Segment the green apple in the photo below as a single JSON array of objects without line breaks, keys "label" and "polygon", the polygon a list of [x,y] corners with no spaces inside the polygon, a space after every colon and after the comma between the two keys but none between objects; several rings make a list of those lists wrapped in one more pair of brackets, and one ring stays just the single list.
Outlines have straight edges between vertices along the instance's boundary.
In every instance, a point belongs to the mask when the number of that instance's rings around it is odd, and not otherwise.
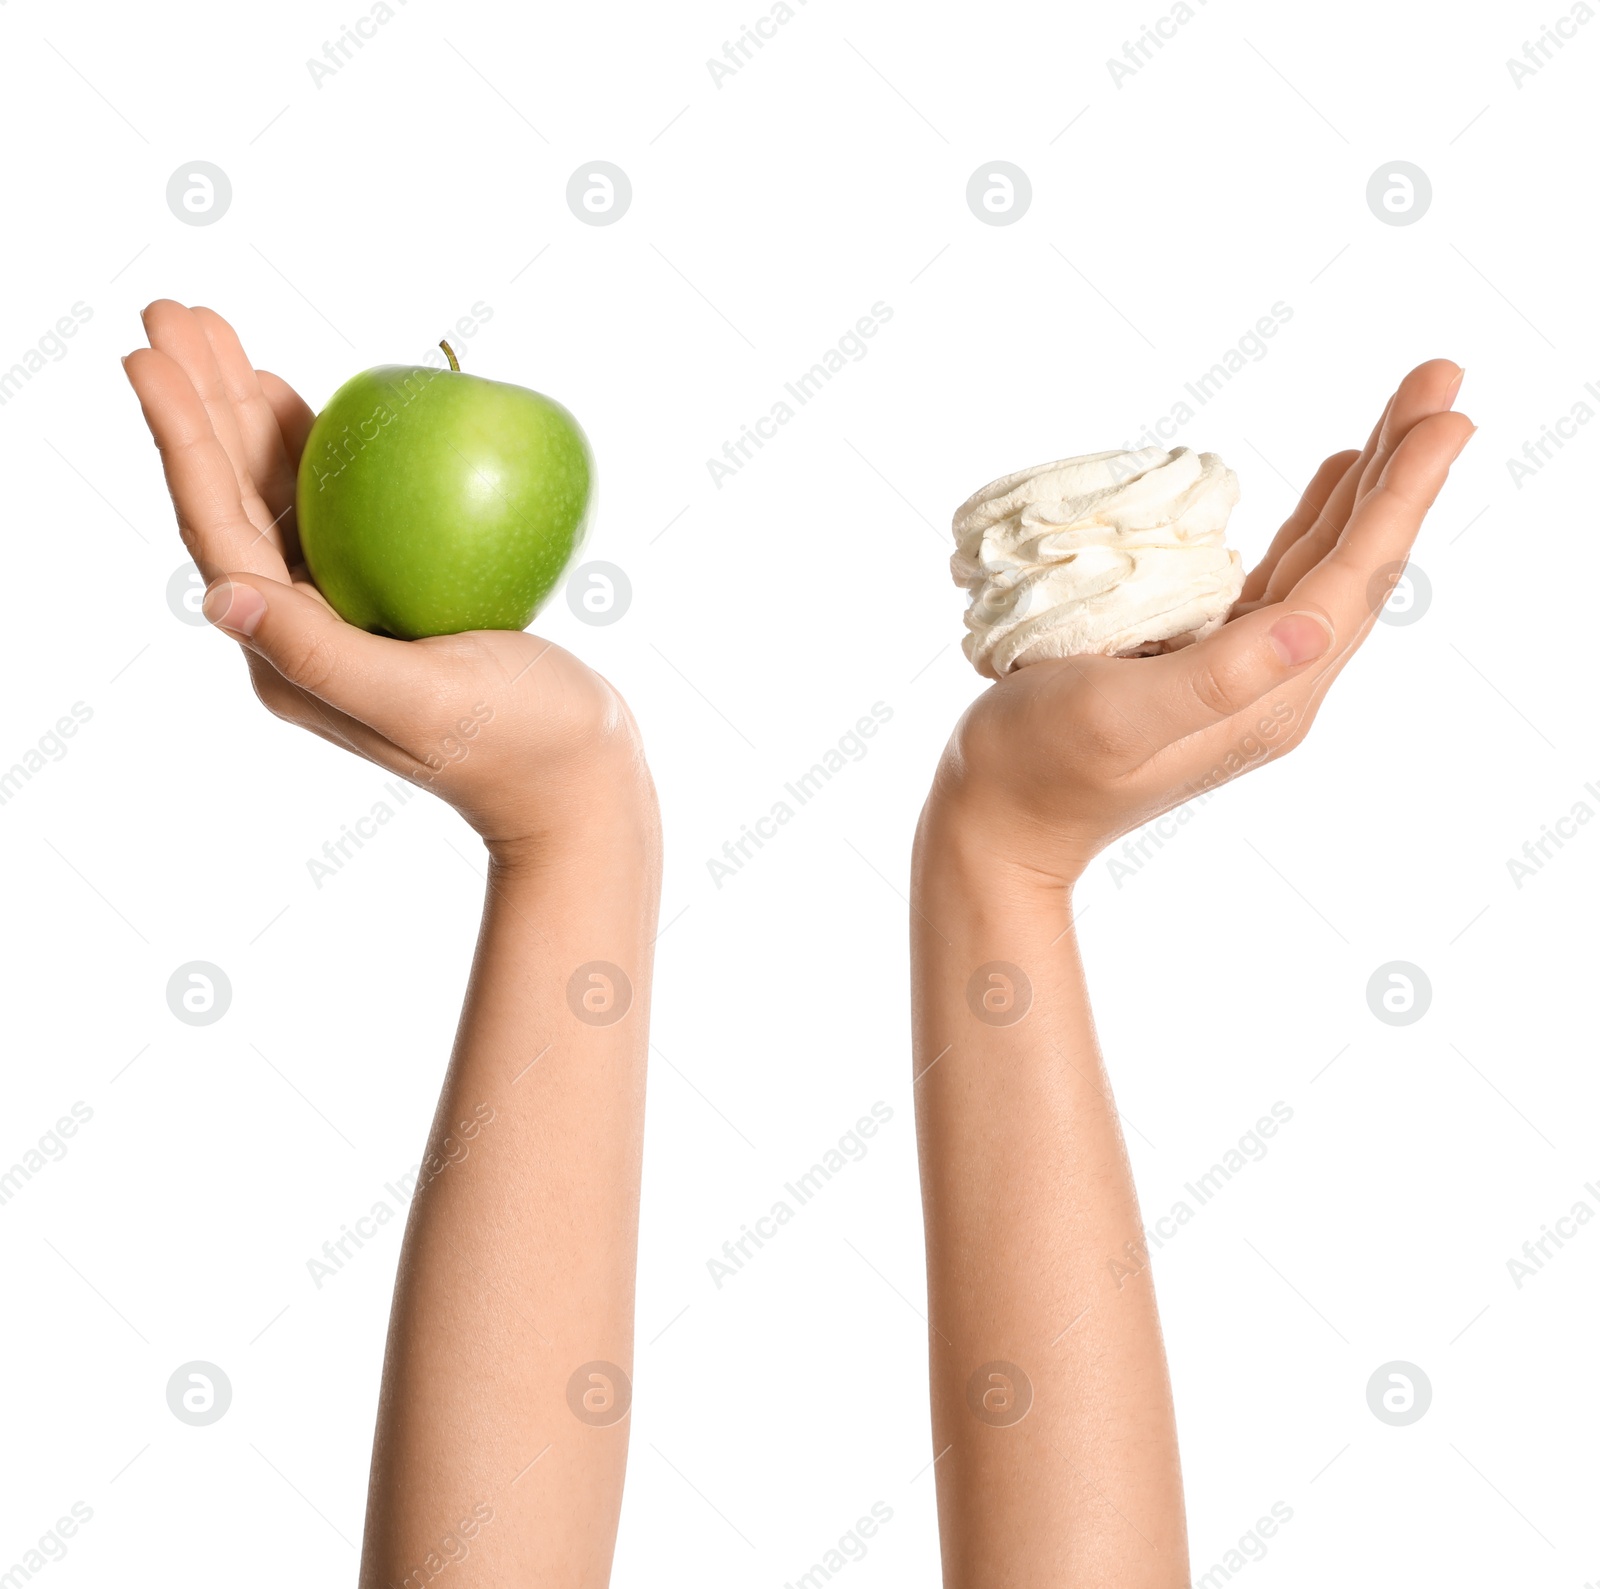
[{"label": "green apple", "polygon": [[442,343],[451,367],[384,365],[357,375],[339,389],[313,423],[299,467],[296,498],[299,539],[306,564],[319,590],[342,618],[365,629],[407,639],[479,629],[523,630],[557,582],[581,541],[592,494],[593,461],[585,436],[567,409],[533,390],[462,373],[448,345]]}]

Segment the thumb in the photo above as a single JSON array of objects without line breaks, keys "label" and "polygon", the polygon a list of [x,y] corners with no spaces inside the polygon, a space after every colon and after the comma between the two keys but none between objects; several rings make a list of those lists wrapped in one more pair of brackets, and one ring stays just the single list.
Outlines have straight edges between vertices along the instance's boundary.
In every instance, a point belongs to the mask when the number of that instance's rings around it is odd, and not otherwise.
[{"label": "thumb", "polygon": [[422,655],[406,642],[374,635],[345,622],[323,602],[295,586],[257,575],[230,573],[210,584],[201,605],[206,619],[268,662],[289,682],[390,737],[403,733],[414,715],[413,704],[428,667]]},{"label": "thumb", "polygon": [[1309,603],[1291,609],[1277,603],[1230,622],[1204,640],[1154,660],[1160,685],[1154,711],[1170,743],[1229,719],[1334,650],[1334,624],[1319,610]]}]

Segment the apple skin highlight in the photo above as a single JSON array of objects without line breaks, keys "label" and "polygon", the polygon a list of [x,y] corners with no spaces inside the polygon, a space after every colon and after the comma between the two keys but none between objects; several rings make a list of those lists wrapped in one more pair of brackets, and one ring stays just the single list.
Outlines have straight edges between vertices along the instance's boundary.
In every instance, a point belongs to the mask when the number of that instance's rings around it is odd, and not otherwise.
[{"label": "apple skin highlight", "polygon": [[388,364],[363,372],[339,387],[312,426],[299,467],[295,500],[301,549],[316,586],[341,618],[370,631],[408,640],[482,629],[524,630],[553,589],[582,542],[593,494],[593,457],[582,429],[563,406],[530,389],[448,369]]}]

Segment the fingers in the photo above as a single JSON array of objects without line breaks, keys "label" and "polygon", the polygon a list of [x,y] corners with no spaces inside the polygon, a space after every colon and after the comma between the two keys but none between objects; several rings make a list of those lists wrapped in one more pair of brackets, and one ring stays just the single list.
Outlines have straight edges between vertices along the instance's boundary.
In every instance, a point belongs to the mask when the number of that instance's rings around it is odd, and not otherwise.
[{"label": "fingers", "polygon": [[1413,425],[1357,507],[1336,546],[1293,587],[1286,600],[1291,607],[1314,606],[1332,618],[1341,652],[1352,649],[1370,627],[1406,560],[1426,514],[1442,488],[1451,467],[1475,430],[1467,416],[1449,412],[1434,412]]},{"label": "fingers", "polygon": [[287,572],[281,555],[246,515],[235,465],[216,435],[208,411],[182,367],[165,352],[149,347],[131,353],[123,363],[160,452],[183,541],[208,582],[225,569],[248,571],[268,579],[287,580]]},{"label": "fingers", "polygon": [[1395,394],[1391,394],[1370,433],[1365,446],[1349,466],[1305,536],[1280,556],[1262,594],[1262,602],[1278,601],[1301,574],[1323,555],[1342,529],[1357,498],[1363,473],[1369,461],[1376,455],[1395,401]]},{"label": "fingers", "polygon": [[316,414],[283,379],[268,371],[258,370],[256,374],[264,395],[276,418],[291,467],[296,470]]},{"label": "fingers", "polygon": [[274,523],[282,522],[294,505],[295,467],[287,453],[277,417],[262,390],[261,384],[231,325],[209,308],[197,307],[191,311],[210,348],[240,439],[245,472],[253,483]]},{"label": "fingers", "polygon": [[402,746],[416,735],[418,704],[430,702],[436,680],[425,651],[401,641],[375,636],[344,622],[327,605],[300,588],[252,574],[231,572],[208,589],[202,606],[206,617],[266,661],[291,685]]},{"label": "fingers", "polygon": [[[1413,424],[1353,514],[1336,546],[1279,601],[1228,623],[1205,640],[1165,656],[1139,662],[1138,687],[1151,691],[1134,714],[1146,719],[1161,747],[1152,761],[1183,739],[1200,734],[1219,744],[1251,726],[1243,716],[1269,696],[1286,714],[1277,743],[1281,750],[1302,735],[1331,682],[1371,628],[1454,461],[1474,431],[1466,416],[1436,411]],[[1237,717],[1242,720],[1222,733],[1207,733]],[[1186,748],[1204,757],[1203,742]]]},{"label": "fingers", "polygon": [[192,310],[172,300],[161,299],[153,302],[140,314],[151,346],[166,355],[181,367],[208,414],[213,432],[234,465],[242,490],[249,478],[248,464],[231,402],[215,355],[201,323]]},{"label": "fingers", "polygon": [[1316,524],[1337,487],[1362,454],[1352,449],[1326,458],[1308,485],[1296,508],[1278,532],[1265,555],[1248,576],[1239,599],[1241,603],[1254,603],[1264,595],[1272,574],[1283,554]]},{"label": "fingers", "polygon": [[1395,449],[1417,422],[1428,415],[1448,409],[1460,387],[1464,371],[1452,361],[1432,359],[1409,372],[1391,398],[1362,455],[1336,489],[1325,510],[1310,531],[1282,556],[1264,592],[1266,601],[1282,601],[1296,582],[1322,559],[1339,538],[1350,515],[1381,474]]},{"label": "fingers", "polygon": [[[1191,777],[1197,767],[1201,783],[1221,781],[1264,757],[1279,755],[1302,737],[1333,679],[1364,638],[1400,572],[1423,520],[1474,428],[1466,417],[1447,412],[1460,386],[1461,371],[1447,361],[1432,361],[1407,375],[1361,455],[1339,454],[1325,461],[1255,575],[1277,562],[1266,579],[1266,597],[1199,643],[1138,663],[1114,691],[1106,690],[1105,736],[1115,739],[1129,719],[1141,722],[1156,748],[1139,765],[1178,760]],[[1301,568],[1295,584],[1285,586],[1286,569]],[[1209,772],[1202,763],[1227,751]],[[1248,755],[1233,743],[1249,741]]]},{"label": "fingers", "polygon": [[[290,500],[295,502],[299,463],[316,416],[314,412],[283,379],[268,371],[257,371],[256,375],[265,400],[273,413],[291,475]],[[291,510],[279,523],[287,560],[292,568],[303,564],[304,560],[299,540],[296,513]]]},{"label": "fingers", "polygon": [[1134,683],[1147,693],[1136,707],[1124,707],[1150,727],[1157,756],[1176,742],[1229,721],[1321,660],[1333,649],[1336,631],[1326,616],[1307,603],[1297,602],[1291,610],[1273,605],[1228,623],[1205,640],[1166,655],[1138,661]]},{"label": "fingers", "polygon": [[1358,498],[1374,487],[1400,442],[1421,419],[1435,413],[1449,411],[1464,379],[1464,369],[1452,361],[1437,359],[1423,363],[1407,374],[1397,391],[1383,424],[1378,447],[1368,461],[1362,478]]}]

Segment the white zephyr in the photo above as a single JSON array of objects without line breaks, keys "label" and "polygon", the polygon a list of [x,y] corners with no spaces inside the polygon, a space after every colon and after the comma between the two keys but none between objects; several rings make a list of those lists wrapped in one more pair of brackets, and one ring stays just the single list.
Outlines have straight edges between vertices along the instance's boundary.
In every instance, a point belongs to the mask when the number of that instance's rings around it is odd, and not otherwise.
[{"label": "white zephyr", "polygon": [[980,673],[995,679],[1035,661],[1087,654],[1126,656],[1173,650],[1207,636],[1223,623],[1244,584],[1240,555],[1224,545],[1229,513],[1240,497],[1237,478],[1216,454],[1156,448],[1110,451],[1039,465],[993,482],[965,502],[954,517],[953,578],[971,593],[963,650]]}]

